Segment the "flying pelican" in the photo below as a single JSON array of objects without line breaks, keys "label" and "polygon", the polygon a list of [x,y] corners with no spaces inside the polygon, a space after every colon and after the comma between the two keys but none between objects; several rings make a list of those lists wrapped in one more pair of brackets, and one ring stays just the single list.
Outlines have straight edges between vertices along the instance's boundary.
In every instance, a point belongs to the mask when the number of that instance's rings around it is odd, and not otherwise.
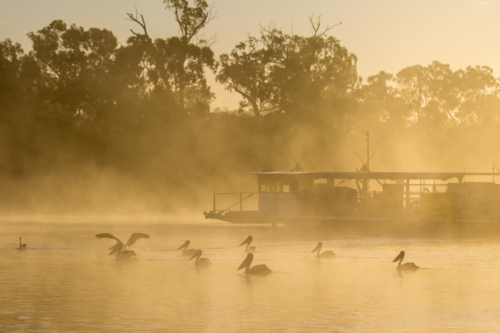
[{"label": "flying pelican", "polygon": [[128,246],[132,246],[137,240],[141,238],[145,238],[149,239],[150,237],[149,235],[142,233],[133,233],[130,237],[125,245],[118,238],[113,235],[109,233],[103,233],[95,235],[97,236],[95,237],[99,239],[104,238],[108,238],[116,240],[116,244],[108,249],[112,251],[108,254],[111,255],[116,254],[118,258],[118,256],[123,256],[125,253],[130,252],[135,254],[131,255],[137,255],[133,251],[127,250]]},{"label": "flying pelican", "polygon": [[271,271],[267,266],[263,264],[257,265],[253,267],[249,268],[253,260],[254,256],[252,253],[248,253],[246,258],[242,263],[237,270],[239,270],[243,268],[247,268],[245,270],[245,274],[260,275],[266,275],[272,273],[272,269]]},{"label": "flying pelican", "polygon": [[197,250],[195,253],[189,260],[196,258],[195,265],[195,266],[200,267],[207,267],[211,265],[211,263],[209,259],[207,258],[201,258],[202,252],[202,250]]},{"label": "flying pelican", "polygon": [[392,261],[394,262],[399,261],[397,268],[399,271],[404,270],[408,271],[411,270],[415,270],[419,269],[419,266],[412,262],[408,262],[402,265],[403,264],[401,264],[405,255],[405,251],[401,251],[399,255]]},{"label": "flying pelican", "polygon": [[25,250],[29,248],[28,244],[22,244],[22,237],[20,237],[19,240],[19,246],[18,250]]},{"label": "flying pelican", "polygon": [[188,256],[192,256],[196,253],[196,249],[188,249],[190,242],[189,240],[186,240],[177,250],[183,249],[182,255]]},{"label": "flying pelican", "polygon": [[246,244],[246,253],[255,253],[256,251],[256,247],[254,246],[250,247],[251,241],[252,243],[253,238],[252,236],[248,236],[238,247],[239,247]]},{"label": "flying pelican", "polygon": [[322,247],[322,242],[319,242],[315,248],[313,249],[311,253],[318,252],[316,256],[319,258],[333,258],[336,256],[334,252],[330,250],[325,251],[322,253],[320,253],[320,251]]}]

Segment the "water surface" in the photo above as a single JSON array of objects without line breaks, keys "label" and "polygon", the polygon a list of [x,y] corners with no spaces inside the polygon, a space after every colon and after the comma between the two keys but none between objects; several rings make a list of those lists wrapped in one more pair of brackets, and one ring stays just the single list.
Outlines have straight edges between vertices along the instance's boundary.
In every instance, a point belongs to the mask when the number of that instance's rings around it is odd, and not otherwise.
[{"label": "water surface", "polygon": [[[298,231],[283,227],[238,226],[187,219],[116,220],[78,219],[18,219],[1,221],[0,230],[0,332],[234,332],[238,331],[293,332],[490,332],[500,330],[500,245],[495,239],[438,240],[434,239],[341,237],[332,232]],[[95,233],[110,232],[125,242],[132,232],[147,232],[152,238],[138,240],[133,247],[138,254],[136,261],[119,261],[106,254],[115,241],[108,239],[95,239]],[[275,273],[264,277],[247,276],[236,269],[246,256],[243,247],[237,247],[248,235],[252,235],[257,251],[254,264],[266,263]],[[203,255],[212,261],[212,267],[199,270],[176,250],[187,238],[191,241],[191,247],[203,249]],[[392,261],[401,250],[406,251],[405,261],[413,261],[422,268],[415,272],[398,273]],[[318,260],[310,252],[321,239],[324,250],[334,250],[337,258]],[[19,235],[31,248],[26,251],[17,251]]]}]

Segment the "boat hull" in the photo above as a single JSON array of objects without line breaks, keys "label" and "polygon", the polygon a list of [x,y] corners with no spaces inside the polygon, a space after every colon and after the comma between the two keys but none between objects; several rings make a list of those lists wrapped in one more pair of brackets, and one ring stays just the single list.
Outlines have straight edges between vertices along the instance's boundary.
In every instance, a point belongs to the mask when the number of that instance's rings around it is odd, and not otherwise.
[{"label": "boat hull", "polygon": [[236,224],[266,224],[275,226],[281,224],[291,228],[297,228],[302,230],[327,229],[338,235],[364,237],[428,237],[451,238],[465,238],[489,236],[494,237],[500,237],[500,221],[486,220],[426,221],[416,218],[357,217],[347,216],[297,216],[267,215],[261,214],[257,211],[245,212],[234,211],[223,214],[213,214],[205,213],[205,217],[219,220]]}]

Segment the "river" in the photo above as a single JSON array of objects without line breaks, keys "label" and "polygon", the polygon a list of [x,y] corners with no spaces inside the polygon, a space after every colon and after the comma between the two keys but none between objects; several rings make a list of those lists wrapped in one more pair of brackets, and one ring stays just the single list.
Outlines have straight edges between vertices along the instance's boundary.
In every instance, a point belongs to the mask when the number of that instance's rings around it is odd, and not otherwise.
[{"label": "river", "polygon": [[[493,238],[449,239],[338,236],[332,231],[295,230],[287,227],[240,226],[189,218],[98,219],[32,218],[3,219],[0,226],[0,332],[349,332],[491,332],[500,330],[500,243]],[[132,232],[148,233],[151,239],[140,239],[132,246],[137,254],[136,260],[118,260],[106,254],[115,241],[108,239],[96,239],[94,235],[108,231],[125,242]],[[246,256],[244,248],[237,246],[250,234],[257,251],[253,265],[265,263],[274,273],[267,276],[246,276],[238,267]],[[188,238],[192,247],[203,249],[203,255],[212,261],[211,267],[199,269],[176,249]],[[394,259],[402,249],[406,252],[405,261],[412,261],[421,267],[418,271],[398,273]],[[333,250],[337,256],[332,259],[317,259],[311,252],[319,240],[323,242],[323,250]],[[31,248],[24,251],[17,250],[20,235]]]}]

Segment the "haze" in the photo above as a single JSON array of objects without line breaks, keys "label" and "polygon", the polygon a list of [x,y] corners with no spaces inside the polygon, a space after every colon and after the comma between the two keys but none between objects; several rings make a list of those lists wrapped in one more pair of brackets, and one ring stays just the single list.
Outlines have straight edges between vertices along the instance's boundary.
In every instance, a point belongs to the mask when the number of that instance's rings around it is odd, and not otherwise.
[{"label": "haze", "polygon": [[472,332],[495,332],[499,329],[500,217],[499,152],[500,126],[500,50],[498,43],[500,1],[302,1],[110,0],[3,0],[0,9],[0,332]]}]

